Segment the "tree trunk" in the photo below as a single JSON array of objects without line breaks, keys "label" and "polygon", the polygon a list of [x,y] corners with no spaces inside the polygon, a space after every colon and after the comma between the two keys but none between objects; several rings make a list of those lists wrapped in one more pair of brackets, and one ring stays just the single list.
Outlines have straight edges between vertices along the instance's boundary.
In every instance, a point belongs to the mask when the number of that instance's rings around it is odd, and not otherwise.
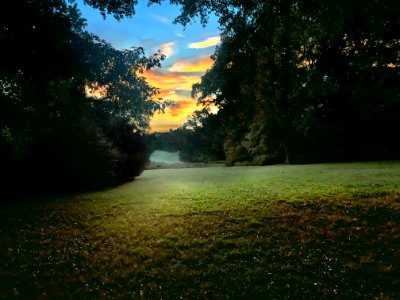
[{"label": "tree trunk", "polygon": [[285,156],[285,160],[284,164],[290,164],[288,150],[287,151],[287,146],[284,144],[282,144],[283,150],[284,148]]}]

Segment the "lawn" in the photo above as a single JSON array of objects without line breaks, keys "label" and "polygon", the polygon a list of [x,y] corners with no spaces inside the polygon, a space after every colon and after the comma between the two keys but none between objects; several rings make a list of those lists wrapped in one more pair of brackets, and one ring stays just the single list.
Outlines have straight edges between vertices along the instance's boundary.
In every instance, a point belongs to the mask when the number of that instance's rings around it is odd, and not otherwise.
[{"label": "lawn", "polygon": [[123,299],[127,298],[158,299],[283,299],[345,299],[349,298],[372,299],[400,299],[400,162],[374,162],[366,163],[301,165],[281,165],[261,167],[221,167],[147,170],[135,181],[107,191],[74,195],[54,195],[38,198],[17,206],[4,208],[0,211],[0,298],[81,299]]}]

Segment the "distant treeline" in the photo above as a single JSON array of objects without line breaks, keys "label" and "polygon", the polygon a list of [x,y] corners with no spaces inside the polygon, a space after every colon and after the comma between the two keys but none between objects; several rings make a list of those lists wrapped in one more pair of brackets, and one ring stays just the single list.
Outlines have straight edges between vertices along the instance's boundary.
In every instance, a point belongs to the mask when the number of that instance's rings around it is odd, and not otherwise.
[{"label": "distant treeline", "polygon": [[205,109],[194,112],[190,119],[180,128],[166,132],[149,134],[145,136],[145,140],[150,150],[150,151],[159,150],[174,152],[179,151],[180,159],[186,162],[208,162],[225,160],[225,155],[223,147],[224,133],[220,127],[220,120],[210,113]]}]

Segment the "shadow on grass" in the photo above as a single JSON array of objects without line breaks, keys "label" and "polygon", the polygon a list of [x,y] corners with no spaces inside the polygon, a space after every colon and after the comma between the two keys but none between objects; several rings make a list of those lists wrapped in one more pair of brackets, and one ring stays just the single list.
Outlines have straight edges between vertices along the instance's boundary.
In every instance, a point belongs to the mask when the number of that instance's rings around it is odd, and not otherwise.
[{"label": "shadow on grass", "polygon": [[243,210],[227,210],[192,213],[181,215],[158,215],[138,212],[134,214],[122,207],[111,206],[102,213],[86,209],[77,201],[73,211],[60,206],[59,210],[13,211],[3,214],[0,230],[0,298],[88,298],[201,299],[289,299],[400,299],[400,203],[397,193],[386,197],[362,199],[333,199],[329,201],[278,201],[265,208],[261,202]]}]

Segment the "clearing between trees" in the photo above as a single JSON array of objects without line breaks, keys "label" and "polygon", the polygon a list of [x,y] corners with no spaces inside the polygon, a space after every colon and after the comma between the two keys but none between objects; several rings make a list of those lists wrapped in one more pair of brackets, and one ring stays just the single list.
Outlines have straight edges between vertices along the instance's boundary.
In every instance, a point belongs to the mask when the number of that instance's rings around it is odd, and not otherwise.
[{"label": "clearing between trees", "polygon": [[400,299],[400,172],[400,162],[355,163],[304,165],[281,165],[261,167],[221,167],[147,170],[133,182],[106,191],[74,195],[52,195],[0,210],[0,298],[62,298],[97,299],[101,298],[214,299],[230,298],[297,299],[345,298]]}]

